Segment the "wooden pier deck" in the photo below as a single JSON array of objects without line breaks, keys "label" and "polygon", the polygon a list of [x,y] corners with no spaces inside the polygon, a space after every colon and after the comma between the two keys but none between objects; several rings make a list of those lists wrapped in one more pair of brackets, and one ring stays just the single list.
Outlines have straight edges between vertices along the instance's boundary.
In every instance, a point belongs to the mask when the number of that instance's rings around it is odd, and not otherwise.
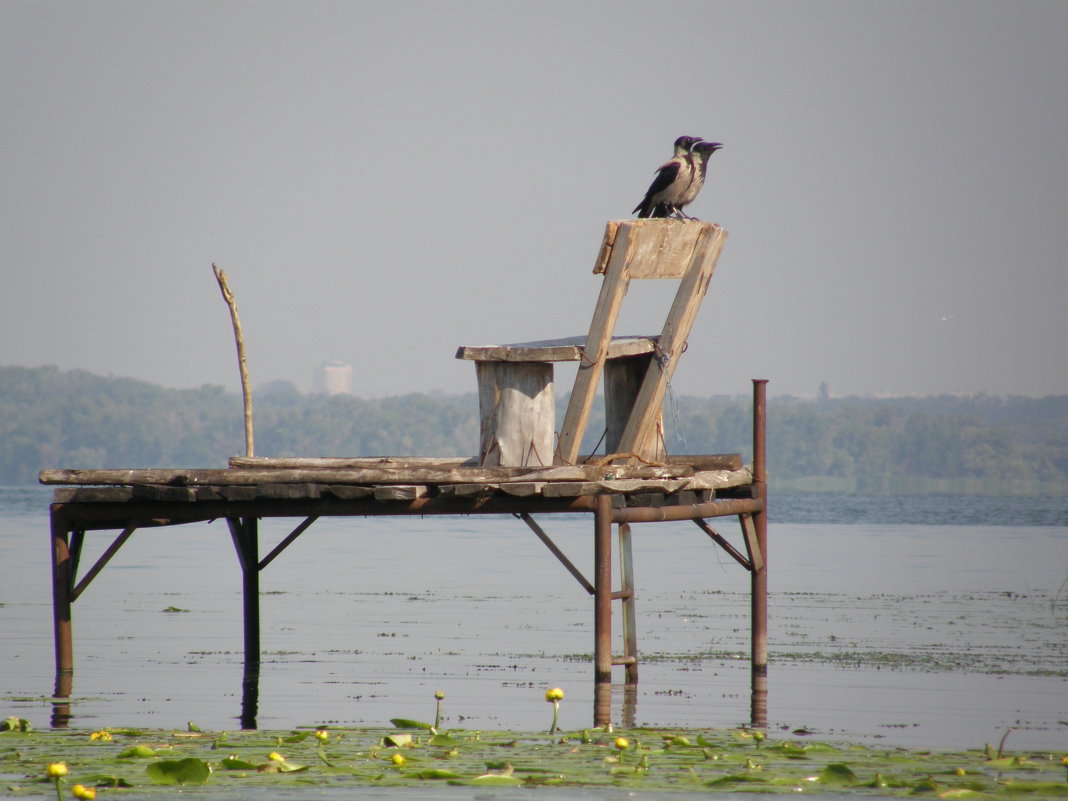
[{"label": "wooden pier deck", "polygon": [[[632,698],[638,681],[639,656],[630,527],[635,524],[691,520],[751,575],[751,725],[767,725],[767,673],[766,380],[753,381],[753,460],[745,467],[737,454],[681,456],[666,453],[661,407],[727,235],[712,223],[651,220],[609,221],[593,273],[604,278],[587,336],[528,343],[461,347],[456,357],[475,362],[480,404],[480,452],[476,458],[232,458],[228,469],[45,470],[40,481],[57,486],[50,509],[57,697],[68,698],[72,691],[74,663],[72,610],[75,602],[127,540],[140,528],[174,526],[225,518],[242,569],[245,673],[241,723],[254,728],[260,661],[259,591],[261,570],[295,543],[319,517],[431,515],[513,515],[535,534],[594,599],[594,726],[610,723],[613,666],[622,666]],[[631,280],[677,280],[678,290],[659,335],[614,337],[614,327]],[[589,579],[557,546],[536,518],[561,513],[592,515],[594,542],[593,577]],[[602,377],[606,413],[605,456],[581,458],[578,451]],[[563,421],[556,427],[553,397],[553,362],[578,361],[577,374]],[[264,518],[302,518],[289,535],[261,555],[258,521]],[[119,532],[100,558],[79,579],[79,561],[88,532],[108,530]],[[737,516],[741,534],[735,545],[706,521]],[[621,602],[622,653],[613,656],[612,601]],[[617,531],[619,558],[618,589],[613,589],[613,526]],[[65,712],[60,704],[54,724],[61,725]]]},{"label": "wooden pier deck", "polygon": [[[766,724],[766,554],[763,381],[754,392],[755,457],[752,466],[743,466],[739,455],[675,456],[667,464],[588,464],[542,468],[477,466],[474,460],[391,458],[232,459],[230,469],[46,470],[39,475],[42,483],[56,486],[51,507],[56,698],[69,698],[73,688],[74,658],[73,607],[82,594],[101,574],[109,560],[138,529],[177,526],[225,518],[242,568],[245,671],[242,724],[254,728],[261,648],[259,616],[260,572],[294,543],[320,517],[354,517],[409,515],[511,515],[531,529],[594,599],[595,725],[610,722],[613,666],[624,666],[627,686],[636,686],[639,660],[629,528],[632,524],[692,520],[753,575],[752,724]],[[595,549],[592,579],[587,577],[554,543],[537,518],[562,512],[591,514],[594,525]],[[263,552],[257,522],[263,518],[301,518],[290,534]],[[115,538],[93,566],[81,571],[80,557],[87,535],[111,530]],[[735,515],[741,523],[740,543],[735,545],[705,521]],[[612,655],[612,601],[623,601],[623,654]],[[613,585],[613,526],[617,527],[621,571]],[[60,725],[65,711],[61,704],[53,721]]]}]

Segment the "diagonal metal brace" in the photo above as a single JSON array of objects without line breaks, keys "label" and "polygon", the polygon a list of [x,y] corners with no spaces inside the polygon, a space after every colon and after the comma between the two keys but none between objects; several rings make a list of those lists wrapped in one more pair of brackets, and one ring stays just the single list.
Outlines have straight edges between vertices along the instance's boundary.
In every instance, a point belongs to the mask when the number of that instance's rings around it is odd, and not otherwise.
[{"label": "diagonal metal brace", "polygon": [[756,527],[751,514],[741,514],[739,518],[743,532],[750,563],[753,571],[760,571],[764,566],[764,562],[763,555],[761,551],[759,538],[756,531]]},{"label": "diagonal metal brace", "polygon": [[[131,526],[123,530],[82,579],[73,590],[71,594],[71,602],[75,601],[128,539],[136,531],[136,527]],[[78,549],[80,552],[80,541]]]},{"label": "diagonal metal brace", "polygon": [[266,556],[259,563],[257,568],[261,571],[294,541],[309,527],[318,519],[318,515],[312,515],[307,518],[301,523],[284,539]]},{"label": "diagonal metal brace", "polygon": [[701,529],[733,558],[748,571],[752,572],[753,568],[751,560],[737,550],[732,544],[716,531],[703,519],[694,519],[694,523]]},{"label": "diagonal metal brace", "polygon": [[595,591],[594,586],[590,583],[576,566],[572,563],[534,519],[528,513],[524,512],[513,515],[528,525],[531,529],[589,594],[593,595]]}]

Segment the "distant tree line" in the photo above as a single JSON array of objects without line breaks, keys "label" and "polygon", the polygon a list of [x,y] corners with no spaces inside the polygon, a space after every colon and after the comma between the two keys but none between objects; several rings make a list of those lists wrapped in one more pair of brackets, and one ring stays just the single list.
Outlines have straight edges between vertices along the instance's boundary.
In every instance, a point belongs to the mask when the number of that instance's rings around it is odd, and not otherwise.
[{"label": "distant tree line", "polygon": [[[794,490],[884,493],[927,491],[1012,494],[1064,492],[1068,487],[1068,396],[1002,398],[984,395],[967,397],[802,399],[774,396],[768,403],[768,467],[774,484]],[[188,390],[167,389],[139,381],[54,368],[0,367],[0,484],[33,484],[42,468],[221,467],[244,448],[241,398],[214,385]],[[409,395],[371,400],[348,396],[303,395],[287,382],[275,382],[254,392],[257,456],[472,456],[478,451],[477,395]],[[675,398],[665,408],[668,451],[676,453],[740,453],[751,459],[751,405],[749,397]],[[592,453],[603,428],[603,413],[596,407],[583,448]]]}]

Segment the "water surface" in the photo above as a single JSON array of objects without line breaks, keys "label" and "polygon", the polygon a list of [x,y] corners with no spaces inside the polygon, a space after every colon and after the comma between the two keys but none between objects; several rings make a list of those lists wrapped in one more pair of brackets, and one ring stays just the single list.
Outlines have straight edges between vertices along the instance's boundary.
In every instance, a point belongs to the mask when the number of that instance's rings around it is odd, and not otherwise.
[{"label": "water surface", "polygon": [[[797,496],[775,498],[769,535],[770,641],[769,715],[774,730],[939,748],[981,747],[1016,726],[1008,742],[1018,748],[1064,750],[1068,734],[1068,611],[1063,584],[1068,570],[1068,520],[1063,499],[878,499]],[[390,717],[433,718],[435,690],[445,691],[446,725],[467,728],[546,728],[552,710],[541,697],[549,685],[566,689],[560,721],[566,729],[589,726],[592,714],[592,600],[522,523],[510,517],[324,519],[317,522],[261,574],[262,664],[257,722],[262,729],[318,724],[383,725]],[[75,670],[71,725],[236,728],[241,710],[242,640],[240,573],[227,528],[218,522],[138,531],[74,606]],[[737,727],[748,719],[748,575],[690,522],[634,526],[641,663],[635,722],[659,726]],[[47,488],[0,489],[0,632],[0,712],[48,725],[53,678]],[[588,577],[592,572],[592,521],[585,516],[544,517],[539,521]],[[265,554],[297,521],[263,521],[260,548]],[[113,539],[114,531],[88,534],[83,572]],[[738,524],[725,518],[715,525],[737,543]]]}]

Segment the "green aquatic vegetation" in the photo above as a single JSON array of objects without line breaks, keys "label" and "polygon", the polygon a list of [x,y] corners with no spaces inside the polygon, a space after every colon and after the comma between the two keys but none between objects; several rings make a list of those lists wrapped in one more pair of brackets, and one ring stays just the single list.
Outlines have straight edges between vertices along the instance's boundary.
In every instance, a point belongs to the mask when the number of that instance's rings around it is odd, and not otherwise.
[{"label": "green aquatic vegetation", "polygon": [[560,733],[411,728],[313,728],[279,731],[42,730],[14,725],[0,733],[0,792],[13,797],[41,797],[42,784],[52,784],[61,798],[107,789],[134,788],[138,798],[161,797],[179,785],[186,796],[210,799],[251,797],[252,792],[270,799],[271,788],[292,794],[302,788],[448,785],[603,788],[657,792],[804,792],[848,796],[921,796],[954,799],[1009,797],[1059,798],[1068,796],[1065,753],[1004,753],[998,759],[996,750],[938,752],[777,739],[755,730],[634,729],[609,731],[598,728]]},{"label": "green aquatic vegetation", "polygon": [[202,784],[207,781],[211,774],[211,767],[206,761],[190,757],[178,760],[162,760],[149,764],[146,769],[146,773],[149,779],[157,784],[173,785]]}]

